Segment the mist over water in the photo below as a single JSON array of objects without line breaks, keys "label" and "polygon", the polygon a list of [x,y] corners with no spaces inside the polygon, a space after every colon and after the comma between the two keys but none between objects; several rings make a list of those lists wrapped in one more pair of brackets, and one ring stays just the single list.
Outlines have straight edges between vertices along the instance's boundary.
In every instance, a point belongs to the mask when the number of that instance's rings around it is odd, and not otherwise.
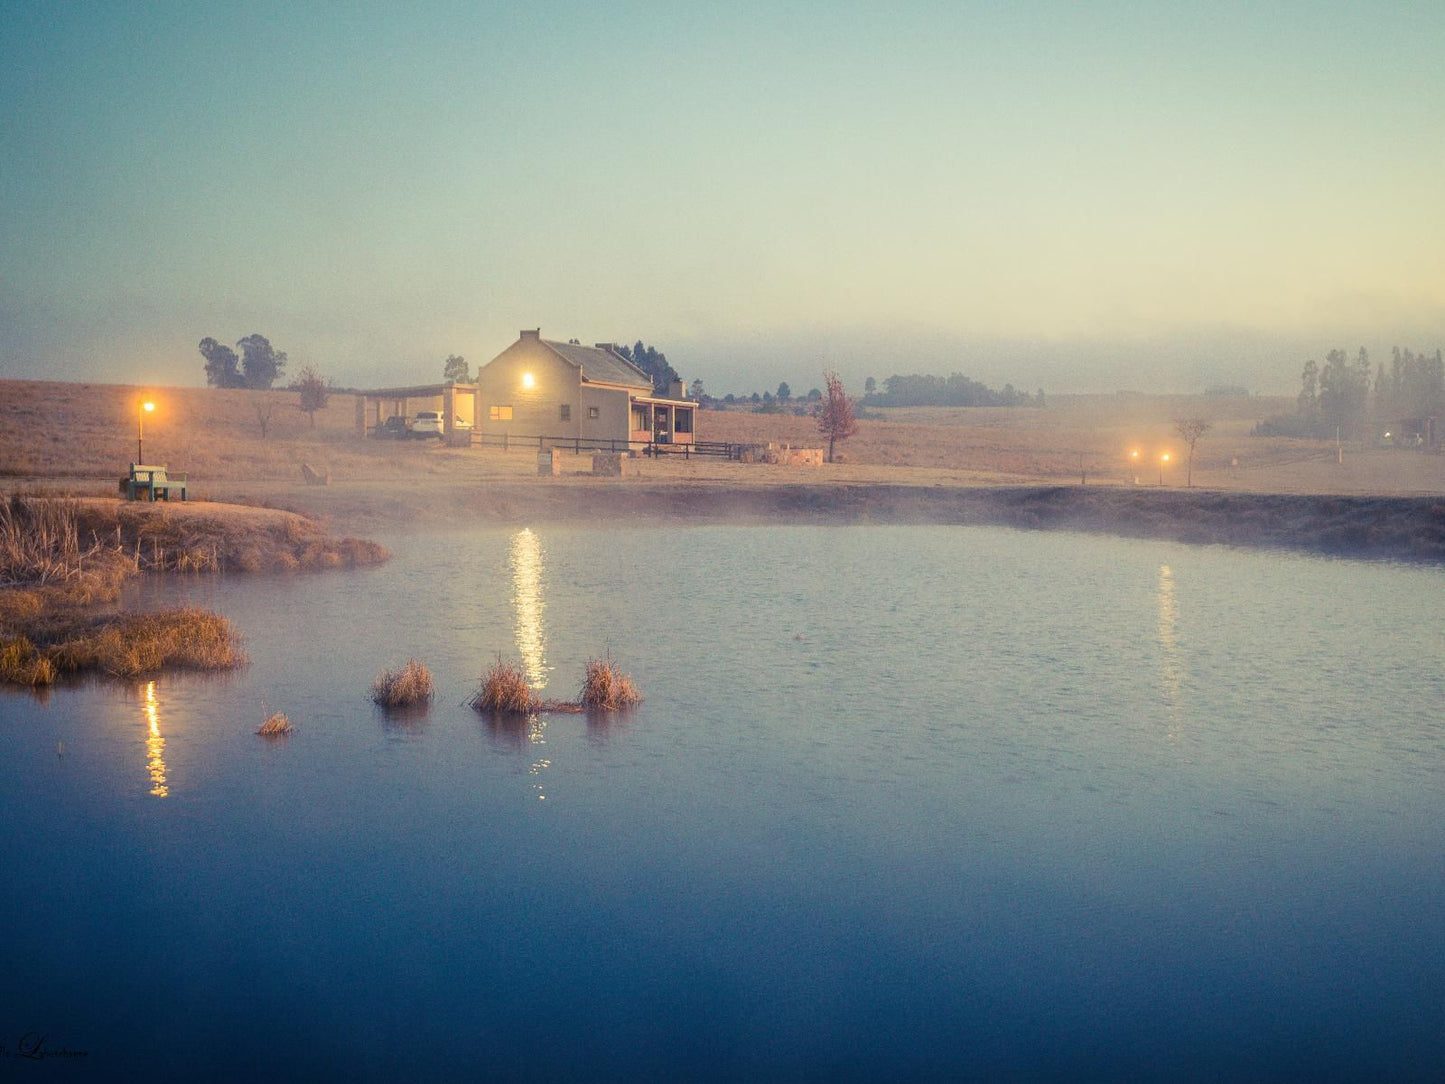
[{"label": "mist over water", "polygon": [[[0,891],[0,1044],[39,1029],[52,1045],[89,1050],[87,1071],[179,1078],[200,1073],[738,1077],[1098,1074],[1156,1077],[1428,1076],[1445,1054],[1439,1023],[1445,992],[1445,770],[1440,637],[1418,614],[1445,587],[1440,570],[1069,535],[942,527],[705,527],[667,531],[537,527],[395,536],[390,565],[339,575],[172,580],[143,585],[141,605],[193,602],[225,612],[247,635],[250,669],[220,678],[177,675],[0,698],[0,844],[13,859]],[[462,703],[499,653],[551,697],[573,697],[587,657],[610,651],[648,698],[628,716],[485,720]],[[387,716],[365,700],[374,673],[415,655],[433,669],[439,694],[428,712]],[[263,703],[299,726],[288,741],[257,738]]]}]

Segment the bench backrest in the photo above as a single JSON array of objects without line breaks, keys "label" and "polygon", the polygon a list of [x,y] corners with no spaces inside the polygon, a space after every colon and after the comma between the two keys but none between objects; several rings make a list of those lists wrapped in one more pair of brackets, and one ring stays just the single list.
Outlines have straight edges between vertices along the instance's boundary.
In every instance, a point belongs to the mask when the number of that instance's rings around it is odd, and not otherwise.
[{"label": "bench backrest", "polygon": [[162,465],[149,465],[131,464],[131,480],[155,484],[163,484],[167,482],[166,467]]}]

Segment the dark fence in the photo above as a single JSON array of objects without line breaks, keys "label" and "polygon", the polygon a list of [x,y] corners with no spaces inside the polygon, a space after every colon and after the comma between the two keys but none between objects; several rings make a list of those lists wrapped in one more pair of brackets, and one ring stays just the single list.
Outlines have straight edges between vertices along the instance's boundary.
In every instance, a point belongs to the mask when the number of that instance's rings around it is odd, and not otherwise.
[{"label": "dark fence", "polygon": [[608,452],[614,454],[638,451],[647,456],[679,455],[687,459],[695,456],[714,457],[736,460],[741,458],[742,445],[727,442],[705,441],[681,443],[623,440],[608,438],[484,433],[474,429],[471,434],[471,445],[476,446],[499,447],[506,451],[515,448],[535,448],[542,451],[551,448],[571,449],[576,455],[585,452]]}]

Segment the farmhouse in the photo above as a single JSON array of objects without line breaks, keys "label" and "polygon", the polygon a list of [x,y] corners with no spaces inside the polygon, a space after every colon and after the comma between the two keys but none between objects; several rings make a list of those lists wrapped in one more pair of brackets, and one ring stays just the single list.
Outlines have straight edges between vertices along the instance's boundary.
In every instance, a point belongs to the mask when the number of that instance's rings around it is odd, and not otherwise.
[{"label": "farmhouse", "polygon": [[507,438],[554,438],[623,450],[629,443],[690,444],[694,441],[696,403],[683,397],[681,383],[675,382],[668,397],[654,395],[649,376],[618,353],[614,344],[603,343],[593,346],[544,340],[537,329],[521,331],[519,339],[481,369],[477,378],[477,413],[475,427],[486,444]]}]

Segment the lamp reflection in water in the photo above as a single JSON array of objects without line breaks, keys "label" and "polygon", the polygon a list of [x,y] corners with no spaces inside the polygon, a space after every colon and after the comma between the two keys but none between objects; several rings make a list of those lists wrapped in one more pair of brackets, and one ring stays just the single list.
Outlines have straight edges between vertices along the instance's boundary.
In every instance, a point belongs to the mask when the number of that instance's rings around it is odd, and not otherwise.
[{"label": "lamp reflection in water", "polygon": [[1158,639],[1161,651],[1161,669],[1160,673],[1161,693],[1168,715],[1168,735],[1172,741],[1179,737],[1178,729],[1184,673],[1184,659],[1177,632],[1178,610],[1175,595],[1175,583],[1170,566],[1161,564],[1159,571],[1158,604]]},{"label": "lamp reflection in water", "polygon": [[163,798],[169,795],[166,777],[166,767],[163,757],[165,741],[159,730],[159,705],[156,694],[154,681],[149,681],[146,686],[144,707],[147,725],[146,749],[147,755],[146,766],[151,782],[150,795]]},{"label": "lamp reflection in water", "polygon": [[[513,600],[517,644],[528,683],[534,690],[541,691],[546,686],[545,636],[543,624],[543,552],[539,538],[530,529],[524,528],[513,537],[510,557],[513,579],[514,596]],[[527,740],[532,746],[541,747],[547,744],[545,735],[546,723],[539,714],[532,714],[527,721]],[[539,801],[546,798],[540,775],[552,762],[539,754],[543,751],[538,747],[536,757],[529,770]]]}]

